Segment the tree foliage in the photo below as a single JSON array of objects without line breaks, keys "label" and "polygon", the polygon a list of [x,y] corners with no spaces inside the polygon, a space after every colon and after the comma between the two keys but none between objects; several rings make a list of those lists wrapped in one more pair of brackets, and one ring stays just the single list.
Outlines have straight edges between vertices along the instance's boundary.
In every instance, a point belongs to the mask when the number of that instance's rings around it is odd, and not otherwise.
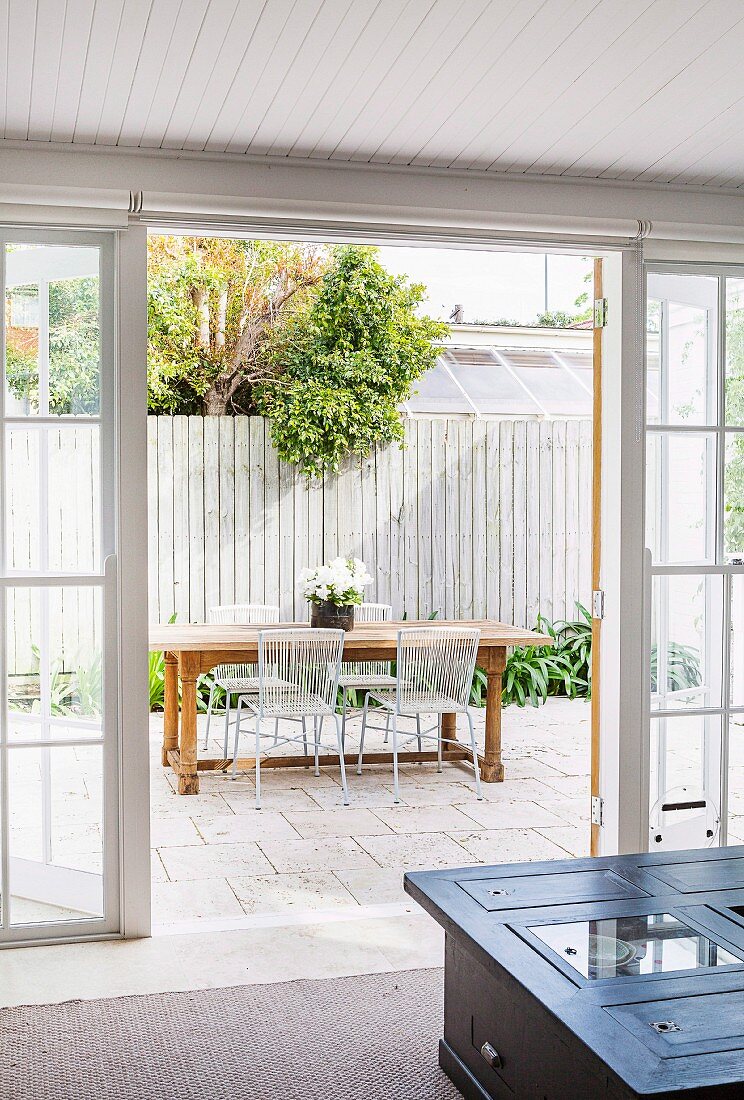
[{"label": "tree foliage", "polygon": [[[744,291],[739,291],[740,283],[729,279],[727,309],[726,342],[727,373],[725,387],[726,424],[744,426]],[[726,459],[725,476],[725,507],[724,528],[725,550],[728,555],[744,557],[744,437],[739,433],[731,433]]]},{"label": "tree foliage", "polygon": [[252,386],[266,369],[265,341],[302,305],[304,299],[321,278],[326,261],[325,250],[316,246],[272,241],[150,236],[148,244],[148,372],[150,412],[223,414],[250,411]]},{"label": "tree foliage", "polygon": [[335,247],[317,292],[273,339],[270,357],[275,371],[255,387],[257,409],[269,418],[272,438],[282,459],[297,464],[306,475],[319,475],[328,470],[337,470],[346,454],[367,454],[374,445],[402,440],[403,428],[397,405],[408,397],[415,382],[436,363],[437,343],[447,335],[448,325],[416,313],[426,288],[389,273],[377,260],[377,248],[350,245]]},{"label": "tree foliage", "polygon": [[[49,408],[51,415],[95,414],[99,409],[100,367],[99,280],[95,276],[52,281],[49,285]],[[13,396],[33,409],[39,408],[38,326],[37,322],[21,326],[9,326],[6,353],[6,367],[8,386]],[[38,287],[11,287],[9,297],[18,296],[38,305]]]}]

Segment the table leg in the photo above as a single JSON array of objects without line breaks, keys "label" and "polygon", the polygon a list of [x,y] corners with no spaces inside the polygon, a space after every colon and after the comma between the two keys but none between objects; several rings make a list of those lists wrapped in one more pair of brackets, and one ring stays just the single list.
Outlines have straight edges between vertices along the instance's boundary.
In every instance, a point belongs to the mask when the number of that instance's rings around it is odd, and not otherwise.
[{"label": "table leg", "polygon": [[493,651],[487,673],[487,694],[485,724],[485,751],[481,761],[481,779],[485,782],[502,782],[504,778],[504,770],[501,758],[501,711],[502,679],[506,658],[505,650]]},{"label": "table leg", "polygon": [[190,652],[185,652],[180,654],[179,665],[181,684],[181,711],[178,791],[179,795],[197,794],[199,790],[199,779],[197,771],[197,696],[196,689],[199,672],[199,654]]},{"label": "table leg", "polygon": [[[453,741],[457,738],[456,721],[456,715],[453,713],[442,713],[441,720],[441,733],[442,737]],[[454,746],[446,746],[451,749]]]},{"label": "table leg", "polygon": [[164,767],[169,765],[168,756],[169,750],[178,750],[178,727],[179,723],[178,702],[178,659],[176,655],[166,652],[164,659],[165,664],[164,681],[164,733],[162,749],[162,763]]}]

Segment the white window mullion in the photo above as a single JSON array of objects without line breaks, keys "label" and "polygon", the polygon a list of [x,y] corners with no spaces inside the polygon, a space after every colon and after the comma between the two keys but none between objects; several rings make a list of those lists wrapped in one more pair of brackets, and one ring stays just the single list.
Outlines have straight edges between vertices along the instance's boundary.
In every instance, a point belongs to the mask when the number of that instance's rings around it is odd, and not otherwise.
[{"label": "white window mullion", "polygon": [[[10,920],[9,897],[9,794],[7,744],[8,736],[8,722],[7,707],[8,693],[7,670],[7,591],[5,585],[0,585],[0,924],[4,932],[8,929]],[[6,449],[7,443],[5,423],[6,388],[5,377],[6,349],[6,338],[5,323],[0,325],[0,577],[4,577],[7,572],[5,479],[2,473],[6,468]],[[3,319],[5,315],[5,303],[6,299],[5,276],[6,261],[4,244],[0,238],[0,294],[3,304]]]},{"label": "white window mullion", "polygon": [[39,415],[50,416],[49,344],[49,284],[47,280],[41,279],[38,285],[39,309],[38,344],[39,400]]}]

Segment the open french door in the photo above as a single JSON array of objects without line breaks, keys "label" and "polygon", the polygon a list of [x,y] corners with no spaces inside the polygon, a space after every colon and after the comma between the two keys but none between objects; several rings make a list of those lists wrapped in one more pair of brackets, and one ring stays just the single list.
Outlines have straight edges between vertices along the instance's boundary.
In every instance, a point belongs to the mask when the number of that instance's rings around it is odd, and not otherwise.
[{"label": "open french door", "polygon": [[0,397],[0,943],[103,935],[119,929],[117,607],[115,497],[114,282],[114,239],[107,234],[48,231],[0,236],[4,308],[2,331],[3,382]]},{"label": "open french door", "polygon": [[733,268],[650,266],[647,272],[646,367],[646,567],[645,571],[649,812],[649,849],[660,850],[738,843],[744,839],[744,557],[744,277]]}]

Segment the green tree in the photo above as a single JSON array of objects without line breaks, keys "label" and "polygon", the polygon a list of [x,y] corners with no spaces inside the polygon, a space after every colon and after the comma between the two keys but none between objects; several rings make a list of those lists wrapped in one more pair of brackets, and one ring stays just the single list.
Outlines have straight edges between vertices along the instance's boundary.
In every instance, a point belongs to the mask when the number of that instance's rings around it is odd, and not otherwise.
[{"label": "green tree", "polygon": [[347,453],[366,455],[373,446],[402,440],[403,430],[398,405],[409,396],[414,382],[434,365],[438,352],[436,344],[448,334],[448,325],[417,313],[426,291],[423,285],[409,283],[406,277],[393,276],[377,261],[377,248],[350,245],[333,248],[330,264],[317,291],[282,329],[274,334],[268,359],[273,369],[254,389],[257,408],[269,419],[272,438],[282,458],[297,465],[308,476],[319,476],[327,470],[337,470]]},{"label": "green tree", "polygon": [[207,238],[150,236],[148,244],[148,362],[149,406],[151,412],[220,414],[250,411],[253,384],[268,369],[264,343],[277,327],[281,327],[321,278],[326,262],[326,250],[315,246],[284,242]]}]

